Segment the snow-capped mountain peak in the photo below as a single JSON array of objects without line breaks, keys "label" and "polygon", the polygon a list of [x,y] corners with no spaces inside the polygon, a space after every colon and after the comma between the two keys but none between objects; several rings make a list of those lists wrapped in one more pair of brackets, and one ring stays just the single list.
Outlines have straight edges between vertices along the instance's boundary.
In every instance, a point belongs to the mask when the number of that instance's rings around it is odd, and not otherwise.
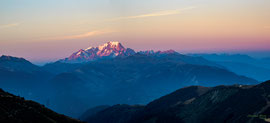
[{"label": "snow-capped mountain peak", "polygon": [[98,46],[98,49],[101,50],[105,48],[108,48],[106,49],[111,48],[109,49],[116,48],[124,48],[121,44],[121,43],[113,41],[109,41],[111,42],[108,42],[102,45]]},{"label": "snow-capped mountain peak", "polygon": [[89,50],[95,47],[89,47],[85,49],[85,51]]},{"label": "snow-capped mountain peak", "polygon": [[135,54],[135,51],[129,48],[126,49],[122,44],[116,41],[110,41],[102,45],[95,47],[89,47],[83,50],[84,49],[81,49],[78,51],[74,53],[69,57],[63,60],[60,61],[64,62],[68,62],[75,63],[91,61],[100,59],[105,58],[112,58],[118,56],[127,56]]},{"label": "snow-capped mountain peak", "polygon": [[[119,56],[128,56],[133,55],[136,53],[133,49],[127,48],[124,47],[120,42],[114,41],[110,41],[106,43],[98,46],[96,47],[92,47],[92,46],[85,49],[81,49],[73,54],[67,58],[59,61],[62,61],[60,62],[75,63],[79,63],[84,62],[93,61],[106,58],[113,58]],[[176,51],[172,50],[162,51],[158,51],[149,50],[145,51],[142,51],[138,52],[138,53],[146,55],[163,55],[174,54],[178,54]]]}]

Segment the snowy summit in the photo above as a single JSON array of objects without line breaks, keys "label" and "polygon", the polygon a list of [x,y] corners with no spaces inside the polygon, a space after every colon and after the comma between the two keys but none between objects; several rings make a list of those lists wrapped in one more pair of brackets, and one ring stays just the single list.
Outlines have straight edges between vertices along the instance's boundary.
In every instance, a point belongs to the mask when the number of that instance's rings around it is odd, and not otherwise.
[{"label": "snowy summit", "polygon": [[127,56],[132,55],[136,53],[133,49],[127,48],[126,48],[120,43],[115,41],[111,41],[97,47],[89,47],[85,49],[81,49],[78,51],[74,53],[69,57],[63,60],[60,60],[63,62],[76,63],[92,61],[104,58],[112,58],[118,56]]}]

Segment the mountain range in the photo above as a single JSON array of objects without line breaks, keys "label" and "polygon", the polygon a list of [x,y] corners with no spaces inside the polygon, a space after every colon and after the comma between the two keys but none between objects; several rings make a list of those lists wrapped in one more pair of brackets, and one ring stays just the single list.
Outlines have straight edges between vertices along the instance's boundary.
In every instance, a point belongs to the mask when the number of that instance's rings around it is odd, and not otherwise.
[{"label": "mountain range", "polygon": [[89,110],[83,114],[82,120],[83,120],[89,123],[159,123],[206,123],[213,122],[218,123],[231,122],[235,123],[242,122],[254,122],[259,123],[270,122],[270,107],[269,103],[270,85],[270,81],[269,81],[256,85],[240,85],[222,86],[212,87],[192,86],[183,88],[176,91],[153,101],[144,106],[145,105],[130,105],[120,104],[108,107],[104,106],[100,106]]},{"label": "mountain range", "polygon": [[247,77],[238,75],[228,70],[223,66],[214,62],[207,60],[202,57],[187,56],[171,50],[163,51],[144,51],[136,52],[132,49],[126,48],[119,42],[109,42],[105,44],[97,47],[91,47],[74,53],[70,57],[40,67],[34,65],[25,59],[8,56],[4,56],[0,57],[0,86],[7,91],[41,103],[54,110],[59,113],[78,118],[85,110],[98,105],[131,104],[145,104],[164,95],[172,92],[180,88],[192,85],[210,86],[240,84],[258,84],[257,80]]},{"label": "mountain range", "polygon": [[[111,59],[93,62],[86,64],[75,70],[67,73],[58,74],[50,83],[59,83],[63,89],[64,92],[58,92],[65,94],[59,97],[66,96],[72,90],[78,94],[74,95],[81,95],[84,93],[91,93],[91,96],[95,96],[95,100],[91,101],[92,105],[103,104],[115,104],[119,103],[136,104],[134,103],[144,104],[154,99],[171,92],[181,87],[192,85],[202,85],[207,86],[224,85],[228,85],[237,83],[242,84],[255,84],[257,81],[246,77],[240,76],[226,70],[216,67],[196,65],[184,63],[173,60],[171,60],[169,56],[163,58],[146,56],[142,54],[137,54],[128,57]],[[63,106],[61,103],[57,107],[59,108]],[[66,106],[61,109],[68,109]],[[60,103],[62,99],[58,98]],[[76,91],[74,87],[78,88]]]},{"label": "mountain range", "polygon": [[210,62],[206,60],[201,57],[191,57],[184,55],[182,55],[175,51],[174,50],[158,51],[149,50],[136,52],[132,49],[130,48],[126,48],[120,43],[116,41],[110,41],[106,43],[97,47],[91,47],[84,49],[80,49],[79,51],[75,52],[70,56],[67,58],[58,61],[58,62],[67,63],[83,63],[100,60],[105,59],[111,59],[117,57],[126,57],[131,56],[137,53],[137,54],[141,54],[149,56],[164,57],[170,55],[170,58],[173,58],[172,56],[176,56],[171,60],[178,60],[176,61],[192,64],[207,65],[211,66],[222,67],[214,63],[215,62]]}]

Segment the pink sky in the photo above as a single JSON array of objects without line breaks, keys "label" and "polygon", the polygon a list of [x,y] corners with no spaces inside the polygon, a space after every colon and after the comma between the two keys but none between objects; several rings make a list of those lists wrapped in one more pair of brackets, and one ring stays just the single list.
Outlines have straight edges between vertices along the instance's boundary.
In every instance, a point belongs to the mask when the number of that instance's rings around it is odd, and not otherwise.
[{"label": "pink sky", "polygon": [[166,1],[160,0],[139,1],[124,0],[113,1],[103,0],[97,1],[75,0],[67,0],[64,2],[50,0],[44,1],[27,0],[23,2],[19,0],[13,0],[11,1],[0,1],[0,54],[12,55],[26,58],[34,62],[55,60],[66,57],[77,50],[86,48],[90,46],[97,46],[109,41],[119,41],[126,47],[132,48],[137,51],[150,49],[159,50],[173,49],[181,53],[198,52],[243,52],[270,51],[270,0],[223,0],[217,1],[207,0],[203,1],[199,0],[189,1],[170,0]]}]

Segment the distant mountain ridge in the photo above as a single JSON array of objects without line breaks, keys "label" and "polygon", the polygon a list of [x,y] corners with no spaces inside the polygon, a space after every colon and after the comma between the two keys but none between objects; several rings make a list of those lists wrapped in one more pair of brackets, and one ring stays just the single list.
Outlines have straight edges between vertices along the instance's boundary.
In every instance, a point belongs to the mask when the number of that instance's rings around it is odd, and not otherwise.
[{"label": "distant mountain ridge", "polygon": [[[6,56],[4,55],[0,57],[0,86],[3,88],[9,86],[7,85],[12,85],[6,90],[10,91],[9,89],[15,90],[17,91],[23,88],[25,89],[38,83],[41,83],[47,81],[48,79],[49,78],[53,76],[52,74],[44,70],[40,67],[35,65],[23,58],[19,58],[10,56]],[[20,89],[18,88],[19,86],[20,88]]]},{"label": "distant mountain ridge", "polygon": [[223,66],[227,69],[237,74],[242,75],[253,78],[259,81],[263,81],[270,80],[270,69],[265,68],[256,66],[254,65],[244,63],[236,62],[217,62],[217,64],[219,64]]},{"label": "distant mountain ridge", "polygon": [[169,54],[180,54],[175,51],[171,49],[170,50],[162,51],[156,51],[152,50],[140,51],[137,53],[148,55],[156,55]]},{"label": "distant mountain ridge", "polygon": [[270,69],[270,60],[269,60],[270,58],[264,58],[258,59],[260,58],[254,58],[250,56],[242,54],[188,54],[186,55],[193,56],[199,56],[211,61],[222,62],[233,62],[249,64],[259,67],[266,68]]},{"label": "distant mountain ridge", "polygon": [[39,67],[26,60],[23,58],[19,58],[10,56],[2,55],[0,58],[0,68],[4,68],[11,71],[24,71],[31,72],[35,71],[39,69]]},{"label": "distant mountain ridge", "polygon": [[270,79],[270,58],[264,58],[258,59],[260,58],[254,58],[247,55],[237,54],[189,54],[189,56],[202,57],[208,60],[216,63],[231,71],[240,75],[242,75],[253,78],[260,81],[265,81]]}]

